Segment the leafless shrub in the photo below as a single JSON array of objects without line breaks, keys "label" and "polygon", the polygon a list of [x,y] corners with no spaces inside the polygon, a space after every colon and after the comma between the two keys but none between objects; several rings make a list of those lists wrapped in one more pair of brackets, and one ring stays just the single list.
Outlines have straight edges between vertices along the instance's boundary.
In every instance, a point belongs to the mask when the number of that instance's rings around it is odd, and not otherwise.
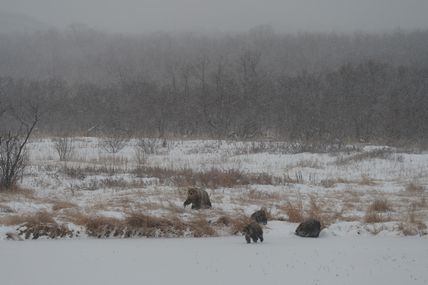
[{"label": "leafless shrub", "polygon": [[6,134],[0,136],[0,190],[9,190],[13,189],[19,179],[23,174],[23,172],[26,166],[27,159],[27,155],[25,147],[28,141],[29,135],[31,134],[31,130],[24,139],[20,137],[22,136],[13,134],[10,131]]},{"label": "leafless shrub", "polygon": [[65,166],[61,168],[60,171],[69,177],[75,179],[84,180],[86,176],[87,171],[84,171],[86,170],[79,167],[71,167]]},{"label": "leafless shrub", "polygon": [[161,147],[163,143],[160,139],[154,138],[139,138],[136,145],[144,154],[148,155],[155,154],[158,152],[158,148],[160,148]]},{"label": "leafless shrub", "polygon": [[304,183],[303,176],[301,171],[296,171],[295,174],[295,183],[300,183],[298,184]]},{"label": "leafless shrub", "polygon": [[110,153],[115,154],[122,150],[127,144],[128,143],[130,139],[130,135],[126,132],[119,132],[103,136],[100,140],[99,142],[99,146],[107,152]]},{"label": "leafless shrub", "polygon": [[140,169],[145,166],[147,162],[147,158],[148,158],[146,153],[139,147],[135,147],[134,150],[135,161],[137,166],[137,169]]},{"label": "leafless shrub", "polygon": [[65,137],[61,137],[53,139],[54,147],[58,154],[60,159],[60,161],[68,161],[73,157],[75,149],[74,145],[74,141],[72,137],[66,136]]}]

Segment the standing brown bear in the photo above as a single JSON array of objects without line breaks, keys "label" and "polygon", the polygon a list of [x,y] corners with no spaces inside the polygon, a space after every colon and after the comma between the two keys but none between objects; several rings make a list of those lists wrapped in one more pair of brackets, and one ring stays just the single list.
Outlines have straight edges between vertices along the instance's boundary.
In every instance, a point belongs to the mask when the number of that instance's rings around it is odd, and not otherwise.
[{"label": "standing brown bear", "polygon": [[256,242],[257,244],[257,240],[260,239],[260,242],[263,242],[263,231],[261,227],[257,222],[254,221],[245,226],[243,230],[243,234],[245,235],[245,240],[246,238],[247,243],[251,243],[251,238],[255,244]]},{"label": "standing brown bear", "polygon": [[212,207],[208,194],[205,190],[200,189],[196,188],[190,188],[188,191],[187,200],[183,203],[185,208],[188,204],[192,204],[192,209],[207,209]]},{"label": "standing brown bear", "polygon": [[297,228],[295,232],[296,235],[303,237],[318,237],[321,230],[321,225],[320,221],[316,220],[317,219],[310,218],[301,223]]}]

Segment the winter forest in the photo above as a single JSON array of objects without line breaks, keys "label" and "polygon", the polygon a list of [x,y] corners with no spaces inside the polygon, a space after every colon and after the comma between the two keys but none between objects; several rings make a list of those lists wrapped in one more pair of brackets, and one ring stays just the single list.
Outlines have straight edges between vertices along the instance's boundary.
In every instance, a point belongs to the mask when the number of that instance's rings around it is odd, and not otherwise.
[{"label": "winter forest", "polygon": [[[384,33],[316,33],[304,32],[292,34],[275,32],[270,25],[257,26],[245,32],[229,33],[174,33],[162,32],[140,35],[101,32],[84,25],[71,25],[65,31],[53,30],[34,33],[0,33],[0,100],[2,111],[37,105],[40,117],[35,133],[53,136],[115,134],[164,138],[202,138],[246,140],[251,139],[269,139],[316,143],[360,142],[385,143],[393,145],[412,144],[425,145],[428,137],[428,32],[423,30],[409,31],[398,30]],[[11,121],[12,115],[7,112],[0,117],[2,127]]]}]

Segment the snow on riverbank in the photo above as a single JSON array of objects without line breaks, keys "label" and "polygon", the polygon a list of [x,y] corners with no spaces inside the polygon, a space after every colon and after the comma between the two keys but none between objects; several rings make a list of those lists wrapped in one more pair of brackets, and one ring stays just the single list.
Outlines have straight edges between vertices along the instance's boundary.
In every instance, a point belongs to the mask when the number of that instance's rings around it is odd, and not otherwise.
[{"label": "snow on riverbank", "polygon": [[1,284],[32,285],[69,284],[205,284],[355,284],[428,284],[428,238],[424,237],[408,237],[404,238],[371,236],[337,237],[326,231],[317,239],[300,238],[292,234],[295,225],[273,221],[265,232],[265,242],[261,244],[246,244],[243,237],[163,239],[96,239],[45,240],[18,242],[8,241],[0,241],[0,260]]}]

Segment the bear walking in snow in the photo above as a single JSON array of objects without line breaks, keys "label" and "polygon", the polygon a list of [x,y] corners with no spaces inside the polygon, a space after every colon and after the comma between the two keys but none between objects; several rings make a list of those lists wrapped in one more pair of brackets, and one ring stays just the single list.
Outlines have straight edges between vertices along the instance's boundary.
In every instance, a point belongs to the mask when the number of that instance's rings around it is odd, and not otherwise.
[{"label": "bear walking in snow", "polygon": [[247,243],[251,243],[251,238],[255,244],[259,238],[260,242],[263,242],[263,231],[261,227],[257,222],[254,221],[245,226],[243,230],[243,234],[245,235],[245,239]]},{"label": "bear walking in snow", "polygon": [[188,204],[192,204],[192,209],[207,209],[212,207],[208,194],[205,190],[200,189],[196,188],[189,188],[187,198],[184,203],[185,208]]},{"label": "bear walking in snow", "polygon": [[318,237],[321,230],[321,225],[320,221],[316,220],[317,219],[310,218],[301,223],[297,228],[295,232],[296,235],[303,237]]}]

